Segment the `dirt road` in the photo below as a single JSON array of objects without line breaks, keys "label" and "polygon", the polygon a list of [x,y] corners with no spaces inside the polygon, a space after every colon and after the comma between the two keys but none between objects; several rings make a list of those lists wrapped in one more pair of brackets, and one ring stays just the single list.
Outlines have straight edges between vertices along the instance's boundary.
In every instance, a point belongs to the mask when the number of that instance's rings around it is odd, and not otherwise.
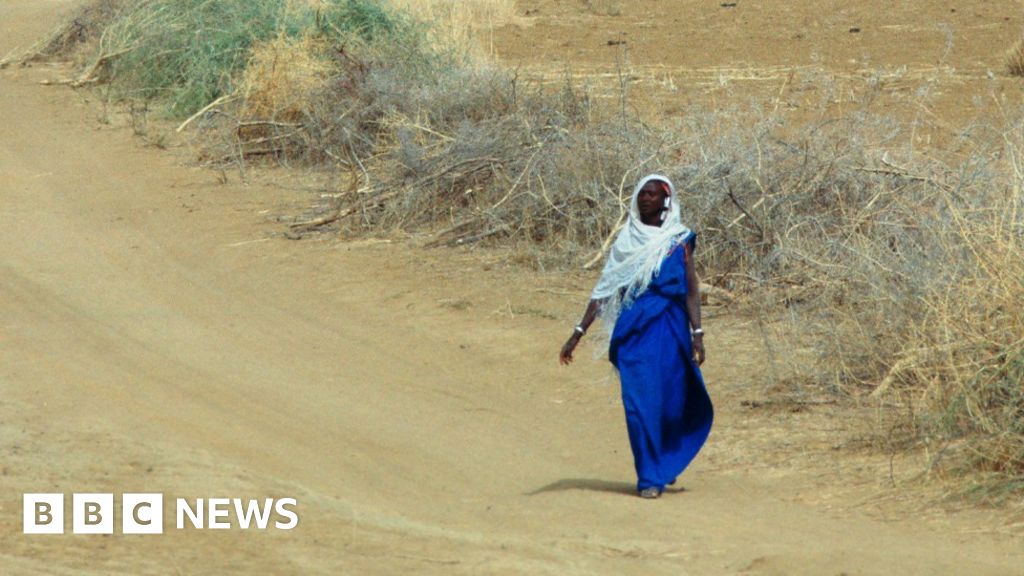
[{"label": "dirt road", "polygon": [[[0,486],[0,572],[7,574],[894,574],[1022,574],[1022,538],[978,532],[978,516],[882,518],[851,501],[839,473],[830,472],[833,413],[759,414],[742,407],[762,366],[743,322],[712,314],[708,330],[718,332],[706,373],[719,414],[709,447],[681,483],[687,488],[651,502],[631,496],[632,474],[621,410],[605,364],[583,357],[570,371],[557,367],[554,354],[586,297],[583,282],[516,273],[473,254],[424,251],[388,243],[284,240],[270,216],[308,200],[308,193],[237,179],[186,166],[174,153],[145,146],[127,131],[98,122],[99,107],[68,89],[37,84],[63,71],[41,66],[0,72]],[[170,530],[162,536],[30,536],[20,533],[23,492],[162,492],[168,497],[296,497],[301,524],[294,530]],[[0,8],[0,55],[48,28],[68,2],[6,0]],[[856,479],[881,475],[869,466]]]}]

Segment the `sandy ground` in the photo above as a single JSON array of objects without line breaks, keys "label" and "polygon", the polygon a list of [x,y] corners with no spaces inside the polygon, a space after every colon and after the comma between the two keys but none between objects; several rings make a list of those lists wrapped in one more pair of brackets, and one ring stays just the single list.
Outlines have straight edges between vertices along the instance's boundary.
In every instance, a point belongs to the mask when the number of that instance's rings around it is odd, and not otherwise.
[{"label": "sandy ground", "polygon": [[[1004,510],[960,510],[920,503],[907,479],[921,468],[900,459],[891,477],[888,457],[844,446],[866,414],[837,404],[775,405],[765,399],[768,357],[752,324],[711,307],[706,375],[718,412],[709,446],[675,489],[656,502],[637,499],[617,388],[604,361],[590,359],[587,345],[571,370],[557,367],[555,353],[581,309],[593,277],[544,275],[511,269],[484,253],[421,250],[401,243],[283,240],[274,217],[309,204],[310,191],[255,179],[246,184],[189,166],[178,154],[147,147],[122,127],[97,122],[98,108],[85,94],[37,83],[66,73],[55,66],[0,71],[0,572],[7,574],[800,574],[1024,574],[1024,541]],[[162,536],[29,536],[21,533],[21,497],[25,492],[159,492],[174,497],[296,497],[301,521],[296,530],[170,530]],[[68,1],[6,0],[0,6],[0,55],[49,29]]]}]

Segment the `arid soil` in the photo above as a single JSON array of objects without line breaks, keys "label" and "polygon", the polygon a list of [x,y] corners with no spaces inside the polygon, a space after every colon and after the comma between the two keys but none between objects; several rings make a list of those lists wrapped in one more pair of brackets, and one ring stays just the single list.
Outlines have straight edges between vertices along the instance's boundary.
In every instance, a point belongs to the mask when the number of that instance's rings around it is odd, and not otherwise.
[{"label": "arid soil", "polygon": [[865,109],[916,124],[921,145],[949,145],[963,128],[977,121],[997,123],[1024,101],[1024,81],[1009,76],[1004,65],[1005,56],[1024,30],[1024,12],[1020,1],[923,2],[868,0],[854,2],[797,0],[790,2],[666,0],[519,0],[516,20],[497,29],[490,39],[492,51],[506,63],[519,67],[521,78],[551,83],[564,82],[567,75],[599,97],[617,100],[625,93],[629,106],[647,120],[681,116],[701,110],[756,106],[796,123],[819,120],[821,116]]},{"label": "arid soil", "polygon": [[[186,147],[161,150],[147,145],[84,93],[38,82],[67,76],[58,63],[0,72],[0,574],[790,574],[1011,575],[1024,573],[1024,538],[1013,510],[953,506],[916,478],[925,465],[914,455],[895,458],[857,445],[874,412],[845,402],[778,400],[769,392],[774,361],[793,352],[764,346],[766,330],[720,306],[708,307],[706,376],[718,413],[709,445],[676,487],[656,502],[636,499],[624,421],[613,374],[587,343],[572,368],[558,367],[555,354],[584,306],[593,274],[541,274],[511,267],[489,252],[426,250],[404,241],[287,240],[278,221],[313,204],[315,193],[301,182],[253,173],[248,181],[193,167]],[[162,536],[23,535],[22,493],[161,492],[167,497],[296,497],[301,524],[294,530],[169,530]],[[0,7],[0,55],[48,30],[73,1],[6,0]],[[540,47],[577,40],[560,26],[571,18],[592,19],[582,2],[522,3],[523,10],[541,8],[529,29]],[[716,3],[664,2],[684,11],[709,12]],[[731,63],[724,52],[705,62],[692,54],[689,65],[714,66]],[[995,10],[989,2],[955,3],[958,12]],[[889,49],[879,35],[879,59]]]}]

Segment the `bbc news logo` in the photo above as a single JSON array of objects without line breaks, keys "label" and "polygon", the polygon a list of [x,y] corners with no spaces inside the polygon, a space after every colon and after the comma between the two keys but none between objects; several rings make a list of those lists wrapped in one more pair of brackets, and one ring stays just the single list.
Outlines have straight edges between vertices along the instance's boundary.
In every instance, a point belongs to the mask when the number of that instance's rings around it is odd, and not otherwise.
[{"label": "bbc news logo", "polygon": [[[233,529],[232,516],[239,529],[269,529],[292,530],[298,525],[297,500],[293,498],[250,500],[235,498],[199,498],[192,500],[178,497],[175,501],[175,529],[182,530],[189,526],[195,529]],[[164,496],[160,493],[124,493],[121,498],[121,514],[120,531],[124,534],[164,534]],[[74,493],[71,500],[72,534],[113,534],[115,527],[114,493]],[[61,493],[23,494],[23,534],[63,534],[65,530],[65,495]]]}]

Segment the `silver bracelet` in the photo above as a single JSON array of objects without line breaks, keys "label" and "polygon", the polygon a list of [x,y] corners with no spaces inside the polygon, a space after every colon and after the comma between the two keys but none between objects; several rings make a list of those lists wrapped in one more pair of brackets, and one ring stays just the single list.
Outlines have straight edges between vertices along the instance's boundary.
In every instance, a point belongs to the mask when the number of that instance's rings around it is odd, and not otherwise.
[{"label": "silver bracelet", "polygon": [[574,331],[582,336],[586,333],[586,330],[580,325],[578,325],[574,327]]},{"label": "silver bracelet", "polygon": [[704,332],[702,328],[697,328],[692,330],[692,334],[695,335],[702,335],[705,333]]}]

